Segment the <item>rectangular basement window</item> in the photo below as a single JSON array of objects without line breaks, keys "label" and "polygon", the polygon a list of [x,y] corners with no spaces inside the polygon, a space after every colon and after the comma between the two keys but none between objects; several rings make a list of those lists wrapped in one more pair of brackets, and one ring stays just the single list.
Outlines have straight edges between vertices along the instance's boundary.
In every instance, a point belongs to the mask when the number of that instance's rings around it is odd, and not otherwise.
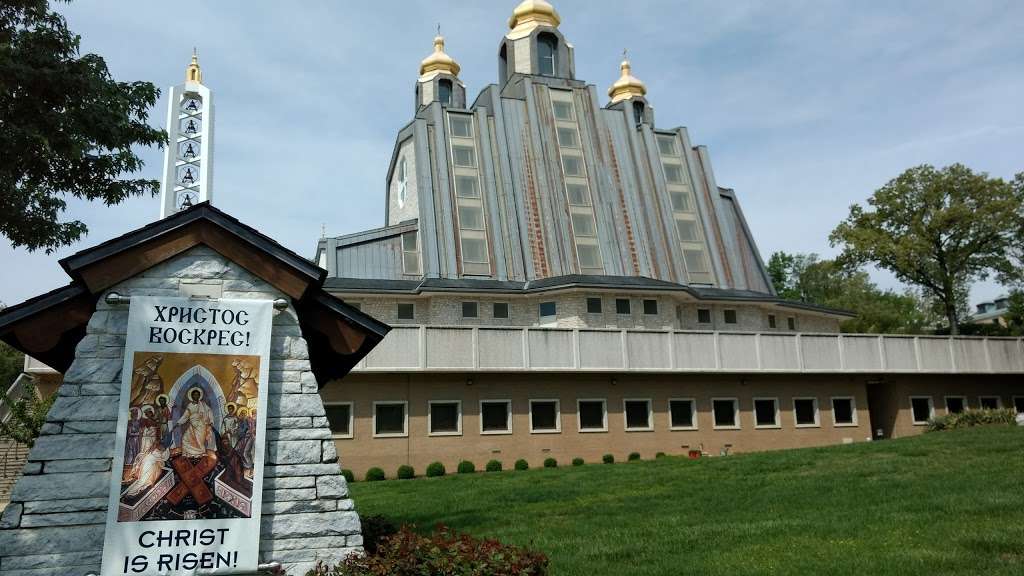
[{"label": "rectangular basement window", "polygon": [[818,404],[817,398],[793,398],[793,408],[795,424],[796,428],[807,427],[820,427]]},{"label": "rectangular basement window", "polygon": [[711,324],[711,309],[697,309],[697,322],[701,324]]},{"label": "rectangular basement window", "polygon": [[966,397],[962,396],[945,396],[945,402],[947,414],[957,414],[961,413],[966,409],[967,405]]},{"label": "rectangular basement window", "polygon": [[324,408],[333,438],[353,438],[353,417],[352,402],[347,402],[329,403],[325,401]]},{"label": "rectangular basement window", "polygon": [[493,318],[498,319],[505,319],[509,318],[509,303],[493,303]]},{"label": "rectangular basement window", "polygon": [[414,304],[410,303],[398,303],[397,306],[397,318],[400,320],[414,320]]},{"label": "rectangular basement window", "polygon": [[910,402],[912,419],[913,425],[926,425],[928,421],[933,415],[932,397],[928,396],[910,396]]},{"label": "rectangular basement window", "polygon": [[675,398],[669,400],[670,430],[697,430],[696,409],[695,400],[691,398]]},{"label": "rectangular basement window", "polygon": [[769,328],[774,329],[777,327],[776,316],[774,315],[768,315],[768,320]]},{"label": "rectangular basement window", "polygon": [[979,405],[982,409],[995,410],[1001,408],[1001,401],[1000,397],[996,396],[979,396]]},{"label": "rectangular basement window", "polygon": [[658,304],[657,300],[651,299],[644,299],[643,302],[643,313],[646,315],[658,315]]},{"label": "rectangular basement window", "polygon": [[373,418],[374,437],[404,437],[408,435],[407,401],[376,401],[372,404],[374,409]]},{"label": "rectangular basement window", "polygon": [[481,434],[510,434],[512,430],[512,421],[511,400],[481,400],[480,406]]},{"label": "rectangular basement window", "polygon": [[544,302],[539,304],[539,315],[542,319],[549,318],[553,319],[556,314],[556,302]]},{"label": "rectangular basement window", "polygon": [[1013,402],[1015,410],[1018,414],[1024,413],[1024,396],[1013,396]]},{"label": "rectangular basement window", "polygon": [[755,428],[780,428],[778,400],[775,398],[754,398]]},{"label": "rectangular basement window", "polygon": [[444,400],[442,401],[429,401],[428,406],[428,428],[430,436],[442,436],[461,435],[461,401],[453,400]]},{"label": "rectangular basement window", "polygon": [[594,314],[598,314],[602,313],[602,302],[601,298],[597,297],[592,297],[586,299],[587,313]]},{"label": "rectangular basement window", "polygon": [[461,302],[462,310],[462,318],[478,318],[478,306],[477,302]]},{"label": "rectangular basement window", "polygon": [[737,324],[737,313],[735,309],[727,309],[723,311],[724,324]]},{"label": "rectangular basement window", "polygon": [[739,410],[737,398],[712,398],[712,409],[715,429],[739,429]]},{"label": "rectangular basement window", "polygon": [[560,433],[560,420],[559,401],[556,399],[547,399],[545,400],[530,400],[530,429],[531,433]]},{"label": "rectangular basement window", "polygon": [[606,402],[604,399],[579,399],[577,407],[578,413],[578,426],[580,432],[602,432],[607,431],[607,425]]},{"label": "rectangular basement window", "polygon": [[622,315],[627,315],[631,314],[630,299],[618,298],[615,300],[616,308],[616,313]]},{"label": "rectangular basement window", "polygon": [[794,317],[788,317],[787,320],[787,326],[790,331],[794,331],[797,329],[796,326],[796,318]]},{"label": "rectangular basement window", "polygon": [[623,403],[626,431],[653,431],[653,426],[650,399],[624,399]]},{"label": "rectangular basement window", "polygon": [[854,397],[833,397],[831,399],[833,422],[836,427],[857,426],[857,420]]}]

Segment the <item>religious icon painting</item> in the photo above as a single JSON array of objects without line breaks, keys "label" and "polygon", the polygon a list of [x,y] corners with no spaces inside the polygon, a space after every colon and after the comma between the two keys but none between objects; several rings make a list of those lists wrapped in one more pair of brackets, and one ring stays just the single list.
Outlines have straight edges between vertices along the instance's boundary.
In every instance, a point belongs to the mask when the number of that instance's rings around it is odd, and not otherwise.
[{"label": "religious icon painting", "polygon": [[259,356],[220,354],[187,354],[167,352],[135,352],[132,367],[125,448],[122,468],[118,522],[195,519],[248,518],[252,511],[253,481],[259,401]]}]

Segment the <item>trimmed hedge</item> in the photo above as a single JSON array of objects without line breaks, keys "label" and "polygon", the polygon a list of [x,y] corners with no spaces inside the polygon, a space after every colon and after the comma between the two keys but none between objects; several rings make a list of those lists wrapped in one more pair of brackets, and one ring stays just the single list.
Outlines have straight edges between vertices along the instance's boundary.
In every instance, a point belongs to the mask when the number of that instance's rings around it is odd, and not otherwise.
[{"label": "trimmed hedge", "polygon": [[457,470],[457,474],[466,474],[475,472],[475,466],[472,461],[464,460],[458,463]]},{"label": "trimmed hedge", "polygon": [[528,462],[524,459],[517,459],[514,464],[514,469],[519,471],[524,470],[528,470],[529,466]]},{"label": "trimmed hedge", "polygon": [[446,470],[444,466],[441,462],[432,462],[426,469],[426,477],[437,477],[446,475]]},{"label": "trimmed hedge", "polygon": [[413,467],[409,465],[400,465],[397,471],[397,479],[413,479],[415,476],[415,472]]},{"label": "trimmed hedge", "polygon": [[581,466],[585,463],[583,458],[577,457],[572,459],[572,465],[574,466]]},{"label": "trimmed hedge", "polygon": [[636,452],[631,452],[628,456],[628,461],[638,461],[642,458],[641,457],[640,453]]},{"label": "trimmed hedge", "polygon": [[430,536],[421,536],[407,526],[403,526],[396,534],[382,538],[375,548],[375,552],[366,555],[352,554],[336,566],[329,566],[319,562],[305,576],[336,576],[425,575],[496,576],[542,576],[547,575],[549,560],[543,553],[501,543],[492,539],[480,539],[457,533],[452,529],[440,525]]},{"label": "trimmed hedge", "polygon": [[498,472],[502,471],[502,465],[501,461],[497,460],[491,460],[487,462],[485,469],[488,472]]},{"label": "trimmed hedge", "polygon": [[665,452],[657,452],[655,456],[656,459],[660,459],[665,457],[667,456]]},{"label": "trimmed hedge", "polygon": [[928,422],[927,431],[930,432],[987,425],[1016,425],[1016,411],[1012,407],[1004,409],[969,409],[957,414],[949,414],[931,418]]},{"label": "trimmed hedge", "polygon": [[341,472],[342,476],[346,479],[347,482],[354,482],[354,478],[355,478],[353,473],[352,470],[348,469],[342,469]]},{"label": "trimmed hedge", "polygon": [[386,476],[382,468],[377,467],[373,467],[368,469],[365,476],[365,481],[380,481],[385,480]]},{"label": "trimmed hedge", "polygon": [[613,464],[615,460],[613,455],[611,454],[604,454],[602,458],[603,463],[608,464]]},{"label": "trimmed hedge", "polygon": [[557,466],[557,461],[554,457],[549,457],[544,460],[543,465],[546,468],[556,468]]}]

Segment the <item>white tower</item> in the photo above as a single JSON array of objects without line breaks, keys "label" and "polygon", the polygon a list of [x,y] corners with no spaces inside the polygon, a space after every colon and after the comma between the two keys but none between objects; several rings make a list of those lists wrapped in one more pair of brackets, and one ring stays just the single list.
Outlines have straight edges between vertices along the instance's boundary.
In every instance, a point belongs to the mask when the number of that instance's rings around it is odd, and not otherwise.
[{"label": "white tower", "polygon": [[214,112],[212,93],[203,83],[197,56],[194,50],[191,62],[186,71],[186,83],[171,87],[168,102],[168,146],[165,152],[164,173],[161,189],[161,219],[200,202],[212,200],[212,167]]}]

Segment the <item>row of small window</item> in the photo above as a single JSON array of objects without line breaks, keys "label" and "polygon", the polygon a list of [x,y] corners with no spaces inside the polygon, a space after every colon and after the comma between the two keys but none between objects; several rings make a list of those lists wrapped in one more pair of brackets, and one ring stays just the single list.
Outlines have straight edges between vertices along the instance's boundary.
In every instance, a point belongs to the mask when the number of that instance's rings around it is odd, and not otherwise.
[{"label": "row of small window", "polygon": [[[932,396],[910,396],[910,404],[913,425],[924,425],[935,416],[935,411]],[[952,414],[960,413],[969,408],[967,397],[960,395],[944,396],[945,405],[947,413]],[[977,406],[981,409],[995,410],[1002,408],[1002,399],[998,396],[979,396]],[[1024,396],[1013,396],[1014,410],[1019,413],[1024,413]]]},{"label": "row of small window", "polygon": [[[404,437],[408,435],[408,403],[404,401],[379,401],[373,403],[373,437]],[[428,401],[427,422],[428,434],[432,436],[462,435],[462,402],[457,400]],[[512,400],[480,400],[479,405],[479,434],[512,434]],[[560,401],[555,399],[530,399],[529,404],[530,434],[561,433]],[[576,412],[577,430],[582,433],[608,431],[607,401],[603,399],[578,399]],[[623,399],[624,430],[629,431],[653,431],[655,427],[651,399]],[[698,429],[698,416],[695,398],[673,398],[668,400],[668,429],[675,431]],[[711,398],[712,428],[719,430],[741,430],[739,399],[734,397]],[[353,403],[326,403],[325,408],[332,432],[338,438],[353,438]],[[782,428],[779,398],[758,397],[753,399],[754,427],[758,429]],[[798,428],[821,427],[818,400],[814,397],[798,397],[792,399],[793,425]],[[832,424],[837,427],[858,426],[854,397],[831,397]]]}]

